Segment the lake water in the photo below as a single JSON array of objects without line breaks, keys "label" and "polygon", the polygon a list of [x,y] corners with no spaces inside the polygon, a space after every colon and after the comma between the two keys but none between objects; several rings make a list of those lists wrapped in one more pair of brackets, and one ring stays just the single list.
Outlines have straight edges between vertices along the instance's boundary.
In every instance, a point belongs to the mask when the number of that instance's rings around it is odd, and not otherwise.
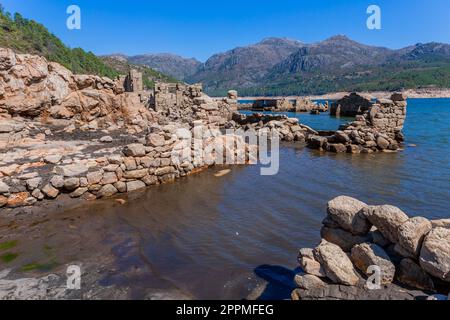
[{"label": "lake water", "polygon": [[[243,299],[250,294],[264,298],[287,298],[295,271],[298,248],[315,246],[318,242],[321,223],[326,214],[326,202],[336,196],[346,194],[371,204],[391,204],[399,207],[411,216],[418,215],[434,218],[450,218],[450,152],[450,99],[410,99],[408,103],[408,113],[404,131],[406,138],[405,149],[397,153],[363,154],[358,155],[321,153],[296,144],[284,144],[280,153],[280,172],[275,176],[259,176],[259,166],[233,167],[231,173],[219,178],[213,174],[222,168],[214,168],[171,184],[150,188],[121,206],[110,203],[97,204],[62,213],[61,217],[77,216],[71,223],[77,226],[77,235],[84,240],[77,242],[78,250],[70,254],[70,246],[53,253],[58,263],[69,263],[75,259],[82,260],[80,252],[87,251],[94,247],[100,252],[112,252],[111,271],[101,275],[103,285],[132,286],[138,299],[147,288],[176,288],[198,299]],[[300,118],[301,122],[317,129],[336,129],[345,119],[332,118],[328,115],[288,114]],[[65,237],[58,224],[43,227],[39,234],[41,242],[56,246],[57,240]],[[87,240],[94,231],[97,240]],[[141,272],[133,273],[137,267]]]}]

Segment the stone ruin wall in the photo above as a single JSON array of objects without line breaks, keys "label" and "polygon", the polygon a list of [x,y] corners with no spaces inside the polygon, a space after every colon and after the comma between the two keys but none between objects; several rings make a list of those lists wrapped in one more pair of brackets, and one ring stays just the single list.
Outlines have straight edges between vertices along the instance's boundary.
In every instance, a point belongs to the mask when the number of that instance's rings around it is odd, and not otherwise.
[{"label": "stone ruin wall", "polygon": [[179,121],[189,123],[197,120],[201,120],[207,125],[221,127],[232,118],[232,114],[237,111],[237,92],[233,90],[229,92],[228,97],[221,99],[214,99],[203,93],[203,89],[201,84],[190,85],[178,83],[174,84],[170,83],[156,83],[153,96],[150,103],[150,108],[161,114],[166,118],[172,121]]},{"label": "stone ruin wall", "polygon": [[[319,149],[338,153],[342,152],[355,153],[369,153],[379,151],[394,151],[400,149],[400,144],[405,140],[402,131],[406,116],[407,105],[406,98],[403,94],[396,93],[391,96],[391,99],[380,99],[373,103],[368,99],[361,105],[362,98],[354,94],[342,98],[343,104],[339,101],[333,105],[335,111],[337,106],[346,105],[345,112],[342,108],[340,112],[346,114],[352,114],[357,113],[355,121],[342,126],[332,136],[311,135],[307,141],[309,146],[315,149]],[[367,106],[366,110],[362,112],[362,106]],[[353,104],[349,103],[352,99],[357,102]]]},{"label": "stone ruin wall", "polygon": [[[324,299],[415,299],[437,293],[448,295],[450,290],[450,246],[446,245],[450,243],[450,219],[430,220],[420,216],[410,217],[399,208],[389,205],[372,206],[347,196],[340,196],[328,202],[326,219],[323,219],[321,233],[322,241],[315,249],[305,248],[300,250],[298,261],[305,274],[299,274],[294,278],[298,288],[292,292],[292,299],[297,300]],[[375,265],[381,268],[381,290],[369,290],[366,285],[366,279],[374,273],[368,268]]]}]

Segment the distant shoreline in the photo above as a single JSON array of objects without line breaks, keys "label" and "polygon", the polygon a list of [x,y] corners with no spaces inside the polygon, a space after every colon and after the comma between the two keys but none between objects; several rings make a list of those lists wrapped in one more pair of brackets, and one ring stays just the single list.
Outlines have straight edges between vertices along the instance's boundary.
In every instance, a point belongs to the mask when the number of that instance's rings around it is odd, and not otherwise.
[{"label": "distant shoreline", "polygon": [[[302,98],[306,98],[316,100],[335,100],[340,99],[344,96],[348,94],[348,92],[337,92],[333,93],[329,93],[321,95],[293,96],[295,95],[285,96],[273,96],[243,97],[239,97],[239,100],[252,100],[261,99],[268,98],[266,99],[286,98],[291,99]],[[409,89],[403,91],[407,96],[409,98],[450,98],[450,89]],[[370,95],[374,98],[385,98],[390,96],[393,92],[383,91],[376,91],[374,92],[358,92],[358,93]]]}]

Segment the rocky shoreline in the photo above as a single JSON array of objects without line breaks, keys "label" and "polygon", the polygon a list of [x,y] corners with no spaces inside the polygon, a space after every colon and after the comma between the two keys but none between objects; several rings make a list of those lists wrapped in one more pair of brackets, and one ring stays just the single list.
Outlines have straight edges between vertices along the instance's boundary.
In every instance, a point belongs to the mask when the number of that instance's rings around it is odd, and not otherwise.
[{"label": "rocky shoreline", "polygon": [[[410,98],[417,99],[440,98],[450,98],[450,89],[444,88],[440,89],[440,88],[435,89],[431,88],[426,88],[422,89],[408,89],[401,92]],[[296,100],[295,99],[303,98],[313,100],[337,100],[341,99],[349,93],[347,92],[332,92],[327,94],[319,95],[298,96],[270,97],[240,97],[239,100],[248,100],[265,99],[263,98],[272,99],[279,99],[283,98]],[[376,99],[380,99],[391,95],[393,92],[383,91],[375,91],[373,92],[359,92],[360,94],[369,96]]]},{"label": "rocky shoreline", "polygon": [[[398,208],[391,205],[371,206],[351,197],[341,196],[328,202],[327,210],[328,216],[324,219],[321,231],[322,241],[315,249],[304,248],[300,250],[298,261],[304,273],[298,274],[295,279],[298,288],[292,292],[292,300],[320,300],[373,299],[406,300],[417,299],[439,300],[446,299],[450,292],[450,223],[449,219],[431,221],[422,217],[409,217]],[[378,279],[374,278],[376,269],[378,268]]]}]

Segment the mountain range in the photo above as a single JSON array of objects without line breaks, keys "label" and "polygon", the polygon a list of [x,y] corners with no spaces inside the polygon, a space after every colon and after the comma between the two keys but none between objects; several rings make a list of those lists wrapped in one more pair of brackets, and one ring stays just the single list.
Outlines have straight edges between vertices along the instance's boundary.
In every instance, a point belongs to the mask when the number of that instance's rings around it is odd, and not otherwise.
[{"label": "mountain range", "polygon": [[286,38],[267,38],[256,44],[236,48],[226,52],[213,55],[204,64],[192,58],[187,59],[172,54],[147,54],[123,58],[134,64],[143,64],[189,83],[202,82],[206,92],[212,95],[224,95],[228,89],[237,89],[241,95],[279,95],[302,94],[319,94],[336,91],[367,90],[393,90],[428,87],[450,88],[450,45],[442,43],[421,43],[397,50],[361,44],[342,35],[338,35],[320,42],[309,44]]}]

